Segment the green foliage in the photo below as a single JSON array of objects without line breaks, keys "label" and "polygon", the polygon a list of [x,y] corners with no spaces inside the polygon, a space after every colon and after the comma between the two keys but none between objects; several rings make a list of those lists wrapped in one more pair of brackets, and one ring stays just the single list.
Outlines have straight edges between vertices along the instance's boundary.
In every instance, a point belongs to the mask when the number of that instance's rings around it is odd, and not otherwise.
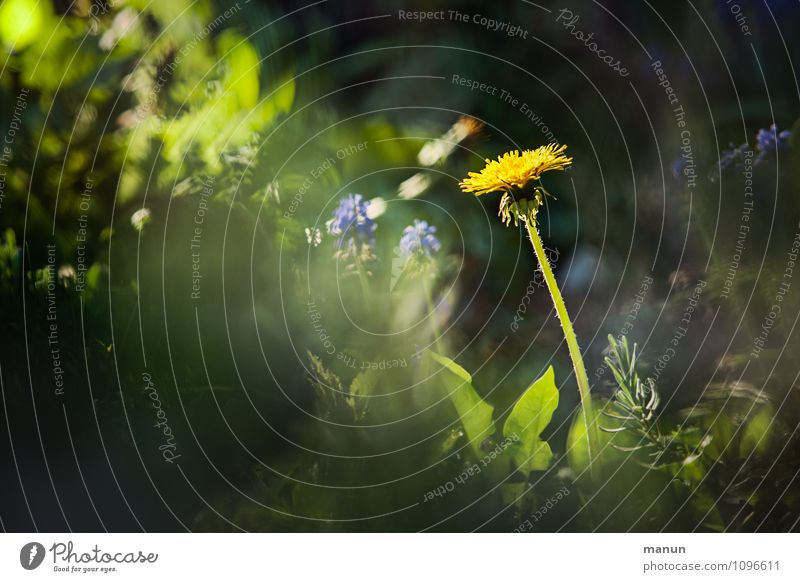
[{"label": "green foliage", "polygon": [[494,433],[494,424],[492,418],[494,408],[482,399],[472,384],[472,378],[469,373],[451,359],[431,351],[426,351],[427,357],[431,360],[434,375],[433,382],[440,383],[455,408],[469,443],[476,456],[482,456],[482,442]]},{"label": "green foliage", "polygon": [[289,111],[294,103],[295,84],[292,78],[284,79],[277,83],[271,93],[259,103],[260,87],[260,62],[254,47],[245,39],[227,30],[218,40],[217,50],[223,57],[217,77],[208,82],[217,81],[208,95],[182,115],[171,121],[160,134],[164,143],[164,157],[171,165],[173,175],[183,175],[178,168],[188,153],[195,152],[205,165],[208,172],[215,176],[223,170],[222,153],[235,152],[252,141],[255,134],[268,128],[276,121],[278,115]]},{"label": "green foliage", "polygon": [[748,458],[752,456],[761,456],[769,450],[775,435],[776,417],[776,413],[773,407],[769,406],[764,406],[758,411],[751,415],[745,422],[739,445],[739,456],[743,458]]},{"label": "green foliage", "polygon": [[550,366],[544,374],[530,385],[514,406],[503,427],[504,437],[519,441],[512,445],[512,457],[518,469],[525,474],[535,470],[544,470],[550,465],[553,455],[549,444],[541,439],[540,435],[549,424],[558,405],[559,395],[552,366]]},{"label": "green foliage", "polygon": [[615,428],[602,428],[605,432],[624,433],[636,440],[630,447],[612,443],[615,448],[624,452],[634,454],[634,458],[649,468],[666,471],[677,476],[682,470],[684,474],[696,474],[699,467],[689,467],[699,459],[712,439],[709,435],[704,435],[697,427],[682,425],[667,432],[662,432],[657,411],[661,401],[653,379],[642,380],[638,374],[636,344],[631,351],[625,336],[619,341],[609,335],[610,356],[606,357],[606,363],[613,374],[618,388],[604,415],[619,423]]},{"label": "green foliage", "polygon": [[9,228],[5,232],[5,240],[0,246],[0,283],[10,282],[15,278],[19,276],[19,249],[17,245],[15,233],[13,229]]},{"label": "green foliage", "polygon": [[605,361],[616,381],[619,389],[614,396],[613,406],[618,409],[621,416],[615,416],[609,412],[605,414],[623,422],[634,422],[645,427],[653,418],[660,401],[658,393],[655,389],[654,383],[650,378],[644,382],[640,379],[636,367],[636,345],[630,353],[627,337],[623,337],[622,341],[618,342],[613,336],[609,335],[609,348],[612,354],[606,357]]},{"label": "green foliage", "polygon": [[308,380],[315,389],[315,400],[318,417],[340,423],[347,422],[354,422],[360,415],[360,411],[357,407],[356,402],[351,391],[345,389],[339,376],[328,369],[319,357],[309,351],[308,355],[310,367]]},{"label": "green foliage", "polygon": [[[554,372],[551,365],[544,374],[530,385],[516,402],[503,426],[502,433],[504,439],[503,450],[507,447],[515,469],[527,476],[530,472],[547,469],[552,462],[553,454],[549,444],[541,438],[541,433],[547,428],[558,405],[559,395],[555,382]],[[474,387],[469,373],[450,359],[428,350],[426,353],[432,362],[439,365],[434,367],[435,382],[442,382],[457,413],[461,424],[474,453],[479,458],[483,457],[495,429],[493,418],[494,408],[482,399]]]},{"label": "green foliage", "polygon": [[[658,408],[661,400],[654,382],[639,376],[636,347],[630,348],[626,338],[619,341],[609,336],[609,355],[606,362],[613,375],[616,389],[611,400],[597,406],[603,439],[600,462],[617,467],[613,471],[639,482],[659,482],[653,479],[657,474],[668,480],[670,494],[663,499],[679,505],[693,523],[702,523],[705,529],[715,531],[737,529],[752,514],[760,499],[753,482],[739,477],[744,465],[756,465],[769,451],[779,427],[774,408],[762,393],[740,383],[709,386],[703,400],[673,416]],[[568,454],[572,468],[578,472],[585,471],[588,462],[583,418],[579,413],[572,424],[568,437]],[[659,507],[650,504],[638,510],[647,512],[651,519],[674,521],[678,516],[659,512]],[[725,508],[741,508],[726,514]]]},{"label": "green foliage", "polygon": [[0,38],[6,46],[13,47],[17,50],[24,48],[35,40],[37,36],[41,32],[42,22],[46,17],[46,10],[45,3],[32,0],[5,0],[0,7]]},{"label": "green foliage", "polygon": [[[450,178],[476,168],[469,139],[482,139],[481,153],[500,153],[505,146],[496,130],[519,112],[482,92],[455,90],[439,77],[443,69],[491,82],[495,64],[458,51],[425,49],[426,58],[400,59],[357,21],[344,28],[325,4],[280,20],[282,5],[262,1],[222,4],[205,0],[52,3],[33,0],[0,1],[0,50],[5,62],[0,99],[8,113],[0,179],[0,282],[5,330],[9,339],[2,367],[14,421],[18,388],[31,380],[44,426],[62,426],[63,406],[47,417],[48,366],[18,367],[18,363],[51,361],[47,295],[55,281],[60,357],[75,398],[68,407],[77,443],[96,441],[95,419],[123,435],[108,449],[123,464],[139,466],[142,458],[126,457],[131,441],[148,437],[152,421],[132,435],[119,395],[135,394],[145,354],[167,405],[180,399],[198,435],[176,426],[186,450],[184,468],[212,511],[194,495],[170,498],[211,528],[413,530],[450,515],[441,528],[513,528],[506,505],[536,510],[556,487],[589,488],[586,421],[600,426],[600,463],[608,468],[598,510],[577,508],[579,494],[558,506],[586,527],[750,529],[768,516],[786,529],[799,515],[794,370],[748,357],[750,337],[760,327],[786,268],[785,256],[795,229],[800,124],[795,124],[790,149],[754,168],[756,191],[775,192],[776,212],[755,212],[731,296],[714,326],[724,325],[726,306],[756,314],[740,330],[714,328],[730,348],[722,359],[710,335],[701,354],[683,345],[655,386],[635,345],[611,338],[608,363],[614,385],[608,401],[595,401],[592,418],[568,418],[571,394],[558,394],[552,366],[532,383],[528,371],[544,369],[544,349],[529,352],[531,338],[521,328],[509,335],[507,307],[496,298],[523,290],[515,248],[520,233],[486,226],[480,203],[457,192]],[[611,290],[629,247],[630,265],[651,264],[653,247],[666,253],[652,273],[654,293],[667,280],[666,266],[699,240],[715,241],[707,293],[719,293],[726,281],[736,237],[702,230],[740,224],[738,169],[730,168],[719,197],[691,200],[691,237],[682,231],[639,228],[637,221],[660,211],[655,199],[641,213],[632,192],[619,187],[610,196],[580,198],[580,214],[565,199],[547,209],[548,239],[578,259],[599,241],[576,215],[598,216],[614,207],[594,282]],[[349,191],[384,200],[364,289],[337,252],[325,225],[338,198]],[[438,227],[443,254],[433,258],[416,256],[399,264],[393,253],[403,228],[419,217]],[[188,246],[202,202],[203,301],[186,301],[193,263]],[[552,130],[576,147],[573,179],[578,192],[598,182],[568,122]],[[532,329],[545,321],[550,306],[531,280],[523,312]],[[612,182],[626,185],[625,147],[612,144],[601,153]],[[563,119],[563,103],[541,94],[527,103],[542,119]],[[435,504],[419,504],[424,494],[460,477],[465,468],[479,467]],[[513,137],[526,147],[543,139],[539,125],[520,122]],[[793,354],[789,325],[775,324],[768,342]],[[747,98],[748,127],[766,123],[766,111],[752,94]],[[190,449],[193,440],[215,448],[206,458],[220,466],[208,479],[194,462],[212,449]],[[453,111],[467,111],[489,121],[485,130],[468,131]],[[148,508],[153,486],[139,474],[128,485]],[[565,89],[574,81],[568,67],[541,71]],[[687,299],[677,282],[663,305],[664,314]],[[529,79],[504,77],[510,95],[524,96]],[[473,376],[443,353],[459,353],[464,362],[487,362]],[[642,326],[656,306],[654,297],[643,297],[636,313]],[[595,308],[581,311],[583,331],[607,324],[592,317]],[[690,200],[671,189],[670,212],[680,213]],[[795,113],[785,99],[775,112],[780,128]],[[693,132],[698,165],[718,152],[701,150],[701,132]],[[258,501],[244,499],[219,480],[220,472]],[[607,135],[603,116],[593,116],[590,135]],[[796,293],[786,293],[782,314],[797,312]],[[576,95],[576,106],[594,107],[590,94]],[[306,301],[314,299],[320,319],[309,320]],[[150,403],[125,402],[125,411],[143,410]],[[507,48],[527,59],[534,55],[520,45]],[[50,265],[44,246],[57,246],[55,263]],[[385,514],[379,521],[334,521]],[[348,58],[331,58],[334,49],[348,47]],[[764,183],[767,174],[781,175],[779,184]],[[417,346],[437,347],[416,357]]]},{"label": "green foliage", "polygon": [[361,372],[355,377],[351,383],[349,391],[352,396],[356,422],[363,420],[368,412],[370,400],[376,394],[382,372],[377,369],[370,368]]},{"label": "green foliage", "polygon": [[573,419],[568,432],[566,444],[567,450],[567,456],[570,466],[575,473],[579,475],[589,470],[590,466],[590,461],[587,432],[592,423],[599,425],[606,430],[600,430],[598,436],[598,444],[599,454],[593,462],[606,464],[618,461],[620,457],[620,452],[624,445],[619,444],[624,440],[620,433],[602,424],[604,402],[594,399],[592,409],[593,417],[586,421],[582,410],[578,410]]}]

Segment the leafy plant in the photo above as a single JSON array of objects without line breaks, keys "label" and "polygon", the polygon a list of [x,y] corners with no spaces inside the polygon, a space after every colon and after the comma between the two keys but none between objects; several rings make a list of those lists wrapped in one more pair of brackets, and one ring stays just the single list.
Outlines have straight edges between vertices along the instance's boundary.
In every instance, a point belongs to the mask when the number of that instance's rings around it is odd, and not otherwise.
[{"label": "leafy plant", "polygon": [[473,386],[471,375],[454,361],[429,350],[427,354],[434,364],[439,364],[433,368],[438,368],[436,381],[440,381],[450,400],[455,408],[469,443],[476,456],[482,456],[482,442],[493,434],[494,428],[492,417],[494,408],[483,400]]},{"label": "leafy plant", "polygon": [[662,433],[657,412],[660,400],[654,381],[650,378],[642,380],[637,371],[636,343],[630,350],[626,336],[619,341],[609,334],[609,346],[610,354],[605,360],[614,377],[618,388],[607,408],[603,410],[603,415],[616,421],[620,424],[612,428],[600,426],[605,433],[617,433],[625,431],[635,436],[636,441],[631,447],[613,443],[612,447],[626,453],[644,453],[644,466],[654,469],[678,469],[697,460],[712,439],[707,435],[701,435],[697,427],[683,426],[666,433]]},{"label": "leafy plant", "polygon": [[552,366],[550,366],[544,374],[530,385],[515,404],[503,427],[504,437],[517,441],[511,447],[512,457],[518,470],[527,475],[530,471],[546,469],[551,463],[553,454],[549,444],[541,438],[541,434],[549,424],[558,405],[559,395]]}]

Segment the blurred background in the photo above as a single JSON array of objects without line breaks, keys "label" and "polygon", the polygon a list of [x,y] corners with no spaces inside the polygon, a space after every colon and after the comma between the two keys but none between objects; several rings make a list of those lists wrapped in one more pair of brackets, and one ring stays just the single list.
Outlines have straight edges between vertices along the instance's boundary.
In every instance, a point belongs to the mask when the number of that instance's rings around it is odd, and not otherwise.
[{"label": "blurred background", "polygon": [[[0,5],[0,229],[2,464],[1,526],[9,531],[796,531],[800,517],[798,359],[800,213],[797,135],[800,6],[795,1],[597,2],[382,1],[369,4],[348,2],[5,0]],[[462,194],[457,182],[506,151],[551,143],[567,144],[573,167],[543,177],[550,196],[539,226],[578,335],[595,397],[609,404],[620,387],[606,363],[610,335],[637,343],[637,372],[652,381],[660,403],[638,430],[607,416],[602,479],[590,480],[577,438],[579,398],[564,339],[523,228],[503,225],[496,216],[500,196]],[[513,460],[501,428],[527,387],[553,365],[559,404],[540,434],[553,458],[529,471]],[[469,405],[462,406],[425,356],[427,349],[448,357],[469,373]],[[489,429],[473,439],[477,410]]]}]

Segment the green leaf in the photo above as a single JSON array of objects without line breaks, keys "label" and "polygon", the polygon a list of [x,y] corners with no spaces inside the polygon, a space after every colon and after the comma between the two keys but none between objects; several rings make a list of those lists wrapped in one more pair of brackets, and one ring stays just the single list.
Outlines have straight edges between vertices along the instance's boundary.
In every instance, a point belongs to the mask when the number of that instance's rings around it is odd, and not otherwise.
[{"label": "green leaf", "polygon": [[737,428],[737,423],[726,414],[720,414],[718,418],[714,419],[709,426],[708,432],[712,436],[712,440],[709,446],[705,447],[704,452],[711,459],[716,460],[720,458],[726,451],[733,452],[733,447],[729,447],[729,443],[734,440]]},{"label": "green leaf", "polygon": [[[598,453],[594,462],[605,464],[622,462],[630,458],[632,452],[640,450],[647,444],[641,436],[636,435],[628,430],[617,431],[622,426],[619,421],[607,416],[604,412],[607,408],[608,403],[600,400],[592,399],[591,416],[598,427]],[[586,426],[582,409],[575,414],[567,436],[567,454],[570,465],[576,473],[582,473],[588,468],[589,464],[588,444]]]},{"label": "green leaf", "polygon": [[740,457],[747,457],[753,454],[758,455],[762,454],[768,450],[771,442],[775,425],[775,413],[771,406],[764,406],[761,410],[746,422],[739,448],[739,453]]},{"label": "green leaf", "polygon": [[469,373],[449,358],[437,354],[431,351],[425,353],[440,367],[434,378],[441,381],[455,408],[470,444],[476,455],[483,456],[481,444],[485,438],[491,436],[493,429],[492,415],[494,408],[483,400],[472,385],[472,379]]},{"label": "green leaf", "polygon": [[254,47],[246,40],[237,34],[227,30],[219,36],[219,50],[224,54],[223,58],[228,70],[224,83],[225,91],[232,93],[235,97],[240,109],[251,109],[256,106],[258,100],[259,88],[260,60]]},{"label": "green leaf", "polygon": [[544,374],[530,385],[514,406],[503,428],[503,433],[506,438],[517,441],[510,449],[518,469],[526,474],[534,470],[545,470],[552,460],[552,453],[549,444],[539,438],[541,434],[551,421],[553,413],[558,406],[559,394],[555,384],[554,372],[551,365]]},{"label": "green leaf", "polygon": [[530,385],[514,406],[504,426],[504,436],[509,437],[515,434],[520,438],[527,434],[538,437],[548,425],[558,405],[559,394],[555,384],[554,371],[551,365],[545,373]]}]

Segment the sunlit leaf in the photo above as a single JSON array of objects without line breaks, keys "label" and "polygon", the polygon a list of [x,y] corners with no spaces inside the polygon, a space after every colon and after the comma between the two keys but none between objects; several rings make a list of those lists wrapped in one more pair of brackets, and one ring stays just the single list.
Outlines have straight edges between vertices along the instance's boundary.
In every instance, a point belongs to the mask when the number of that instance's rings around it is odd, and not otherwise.
[{"label": "sunlit leaf", "polygon": [[526,473],[535,470],[545,470],[552,460],[552,452],[548,444],[540,439],[540,435],[550,422],[553,414],[558,405],[559,395],[556,385],[552,365],[545,373],[531,384],[515,405],[504,426],[503,433],[505,437],[517,441],[511,448],[514,461],[521,472]]},{"label": "sunlit leaf", "polygon": [[46,16],[46,11],[49,3],[38,0],[6,0],[0,4],[0,37],[6,46],[15,50],[21,50],[34,41],[42,31],[42,26]]},{"label": "sunlit leaf", "polygon": [[225,93],[231,92],[235,97],[239,109],[252,109],[257,104],[259,93],[259,85],[260,63],[256,50],[248,41],[229,31],[220,35],[219,48],[223,54],[228,71],[223,84]]},{"label": "sunlit leaf", "polygon": [[433,378],[435,382],[442,384],[455,408],[470,444],[475,454],[482,457],[481,442],[492,434],[493,430],[492,413],[494,408],[483,400],[472,385],[472,379],[469,373],[451,359],[429,351],[425,353],[432,359],[437,370]]},{"label": "sunlit leaf", "polygon": [[[595,462],[606,463],[630,459],[633,453],[624,451],[636,448],[644,444],[641,439],[628,431],[616,432],[608,432],[607,428],[612,430],[619,427],[618,422],[609,418],[603,413],[604,403],[594,400],[591,408],[592,422],[597,423],[600,428],[597,432],[599,450],[597,452]],[[589,469],[589,456],[587,434],[587,426],[584,420],[583,410],[579,410],[575,415],[569,430],[567,440],[567,457],[572,468],[577,474]]]}]

